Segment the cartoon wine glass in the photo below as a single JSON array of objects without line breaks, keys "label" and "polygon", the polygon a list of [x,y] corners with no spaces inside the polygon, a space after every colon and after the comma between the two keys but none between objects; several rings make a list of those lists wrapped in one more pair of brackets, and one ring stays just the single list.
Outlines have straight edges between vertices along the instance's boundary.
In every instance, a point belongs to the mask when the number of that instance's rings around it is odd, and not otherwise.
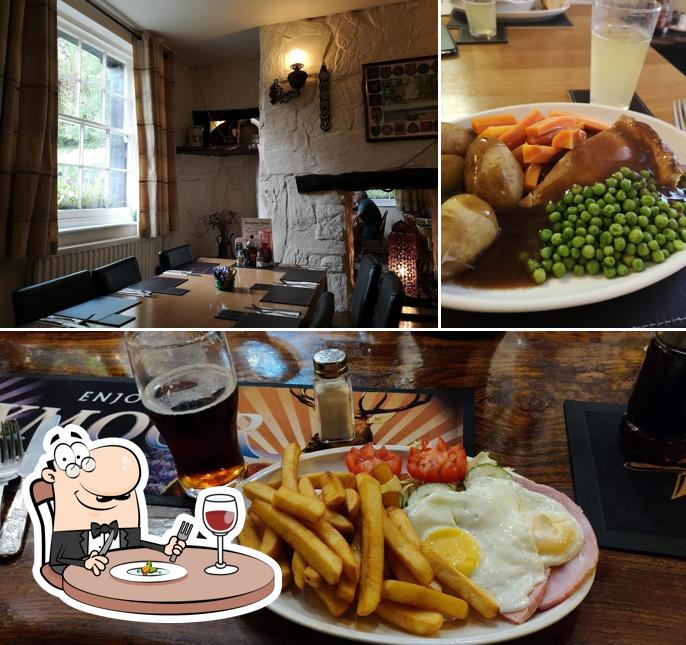
[{"label": "cartoon wine glass", "polygon": [[238,567],[225,563],[223,549],[223,537],[236,525],[238,517],[237,503],[233,494],[232,493],[210,494],[204,499],[203,508],[203,520],[205,525],[217,538],[217,563],[205,568],[205,572],[212,575],[225,575],[232,574],[238,571]]}]

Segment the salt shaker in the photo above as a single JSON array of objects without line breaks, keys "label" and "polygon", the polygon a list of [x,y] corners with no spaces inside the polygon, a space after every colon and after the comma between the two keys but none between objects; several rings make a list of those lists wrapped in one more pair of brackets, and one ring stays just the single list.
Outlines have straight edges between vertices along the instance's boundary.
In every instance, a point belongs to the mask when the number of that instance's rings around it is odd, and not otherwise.
[{"label": "salt shaker", "polygon": [[347,356],[345,352],[339,349],[328,348],[318,352],[313,356],[314,370],[314,376],[315,407],[320,421],[320,437],[323,442],[350,441],[354,436],[354,408],[352,387],[348,371]]}]

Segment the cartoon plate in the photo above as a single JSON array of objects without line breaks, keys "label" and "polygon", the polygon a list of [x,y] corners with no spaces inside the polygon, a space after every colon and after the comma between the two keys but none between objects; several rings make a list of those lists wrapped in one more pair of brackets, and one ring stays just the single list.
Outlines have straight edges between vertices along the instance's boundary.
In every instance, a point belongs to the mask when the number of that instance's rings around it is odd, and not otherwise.
[{"label": "cartoon plate", "polygon": [[187,570],[183,567],[169,562],[151,561],[135,561],[137,562],[124,563],[113,567],[110,571],[110,575],[120,580],[138,583],[147,583],[168,582],[180,579],[187,575]]}]

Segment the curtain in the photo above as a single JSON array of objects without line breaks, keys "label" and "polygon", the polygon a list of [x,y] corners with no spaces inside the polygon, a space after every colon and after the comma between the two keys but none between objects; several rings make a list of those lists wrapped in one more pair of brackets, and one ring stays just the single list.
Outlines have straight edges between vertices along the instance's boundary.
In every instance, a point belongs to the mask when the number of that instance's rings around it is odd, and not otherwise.
[{"label": "curtain", "polygon": [[146,32],[140,41],[134,42],[134,71],[139,159],[139,230],[142,237],[157,237],[179,229],[176,186],[175,121],[174,88],[174,66],[173,53],[167,50],[160,39]]},{"label": "curtain", "polygon": [[426,212],[431,206],[432,200],[431,191],[420,189],[402,189],[395,191],[396,204],[400,210],[406,213],[416,215],[420,215]]},{"label": "curtain", "polygon": [[56,0],[0,0],[0,258],[39,257],[57,253],[57,39]]}]

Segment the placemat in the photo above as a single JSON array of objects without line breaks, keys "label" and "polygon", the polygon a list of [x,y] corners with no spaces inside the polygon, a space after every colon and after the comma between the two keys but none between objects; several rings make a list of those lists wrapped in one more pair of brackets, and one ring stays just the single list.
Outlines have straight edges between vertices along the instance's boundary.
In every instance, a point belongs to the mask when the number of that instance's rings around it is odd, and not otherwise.
[{"label": "placemat", "polygon": [[302,282],[319,283],[326,274],[325,270],[295,269],[289,269],[280,279],[287,282]]},{"label": "placemat", "polygon": [[508,42],[507,26],[501,22],[497,23],[497,32],[495,36],[490,38],[478,37],[478,38],[471,35],[465,15],[454,11],[452,17],[447,26],[451,29],[459,29],[459,36],[453,40],[457,44],[495,44]]},{"label": "placemat", "polygon": [[[590,89],[572,89],[567,91],[572,102],[583,103],[590,103]],[[629,109],[641,113],[651,116],[655,116],[652,112],[638,95],[634,93]]]},{"label": "placemat", "polygon": [[579,307],[542,312],[507,314],[489,314],[457,311],[442,309],[442,326],[460,328],[553,328],[658,327],[662,328],[675,327],[682,327],[686,325],[686,268],[655,284],[633,293],[601,303]]},{"label": "placemat", "polygon": [[236,321],[247,313],[243,311],[224,309],[218,313],[215,317],[215,319],[229,320]]},{"label": "placemat", "polygon": [[686,465],[681,470],[650,469],[622,451],[619,444],[619,426],[627,406],[566,400],[564,407],[577,503],[582,507],[594,529],[601,547],[653,554],[686,557]]},{"label": "placemat", "polygon": [[70,317],[95,322],[100,322],[111,315],[119,313],[139,304],[141,299],[133,298],[125,298],[113,296],[102,296],[68,308],[56,312],[57,315]]},{"label": "placemat", "polygon": [[542,21],[509,21],[504,14],[497,19],[504,21],[510,28],[521,27],[531,28],[560,27],[565,28],[575,26],[565,12],[548,20]]},{"label": "placemat", "polygon": [[254,283],[250,289],[250,290],[261,291],[267,291],[271,289],[273,285],[274,284],[258,283]]},{"label": "placemat", "polygon": [[184,278],[176,278],[156,276],[128,286],[130,287],[128,288],[165,294],[179,285],[188,281]]},{"label": "placemat", "polygon": [[177,270],[190,271],[197,273],[201,273],[210,274],[215,267],[219,266],[219,263],[212,263],[195,261],[188,263],[176,268]]},{"label": "placemat", "polygon": [[302,317],[297,317],[279,316],[248,312],[243,315],[238,321],[234,327],[239,328],[249,328],[253,329],[268,328],[296,328],[300,326],[302,322]]},{"label": "placemat", "polygon": [[267,294],[261,298],[261,302],[265,302],[298,306],[309,306],[317,290],[310,288],[302,288],[277,285],[273,285],[269,290]]},{"label": "placemat", "polygon": [[106,325],[106,326],[119,328],[135,320],[135,317],[118,314],[113,314],[97,321],[101,325]]},{"label": "placemat", "polygon": [[[4,394],[0,406],[0,418],[17,418],[21,426],[25,446],[43,418],[55,414],[62,416],[62,423],[75,423],[85,428],[92,438],[108,436],[119,437],[126,435],[138,445],[147,456],[150,474],[146,492],[149,502],[169,505],[192,504],[175,482],[176,473],[172,457],[141,403],[133,379],[13,374],[0,374],[0,390]],[[368,424],[374,435],[375,443],[408,445],[420,437],[433,440],[439,436],[450,443],[462,441],[468,454],[474,455],[474,399],[472,390],[415,390],[367,387],[355,390],[355,409],[358,422]],[[239,382],[238,435],[240,449],[246,460],[250,474],[278,460],[284,447],[295,440],[303,447],[319,429],[316,415],[311,403],[311,384],[297,381],[291,384]],[[283,346],[275,346],[269,350],[276,355],[289,351]],[[356,367],[352,362],[350,369],[354,379]],[[307,376],[311,373],[311,363],[305,367]],[[398,409],[409,405],[407,411]]]}]

